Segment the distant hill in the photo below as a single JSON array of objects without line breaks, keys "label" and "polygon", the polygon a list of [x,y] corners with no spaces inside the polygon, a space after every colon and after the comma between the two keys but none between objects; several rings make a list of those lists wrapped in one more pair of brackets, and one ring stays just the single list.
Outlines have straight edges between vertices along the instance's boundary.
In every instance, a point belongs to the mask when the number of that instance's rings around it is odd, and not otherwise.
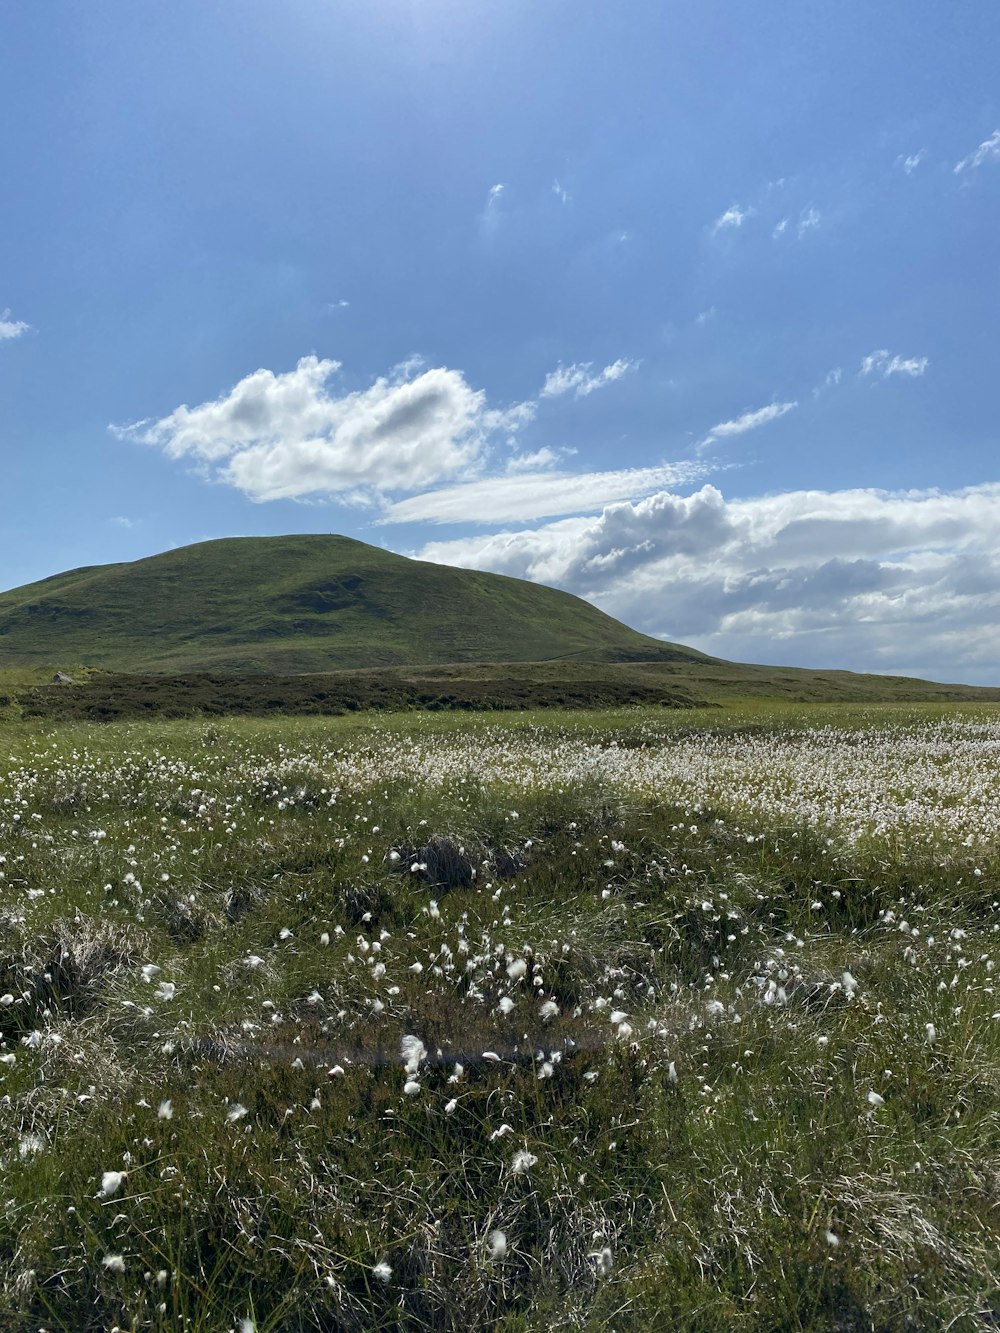
[{"label": "distant hill", "polygon": [[363,668],[449,663],[574,662],[625,663],[712,662],[697,651],[644,636],[571,594],[517,579],[409,559],[335,534],[267,538],[231,538],[192,545],[134,562],[78,569],[0,594],[0,668],[48,666],[70,669],[87,666],[145,675],[209,671],[286,675]]}]

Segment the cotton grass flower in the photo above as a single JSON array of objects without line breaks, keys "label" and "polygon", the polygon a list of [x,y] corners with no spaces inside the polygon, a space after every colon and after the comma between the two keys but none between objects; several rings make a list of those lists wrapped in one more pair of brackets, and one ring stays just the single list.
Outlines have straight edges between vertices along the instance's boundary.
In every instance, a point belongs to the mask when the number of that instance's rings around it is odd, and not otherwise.
[{"label": "cotton grass flower", "polygon": [[248,1108],[239,1103],[235,1103],[229,1110],[226,1117],[228,1123],[236,1123],[248,1115]]},{"label": "cotton grass flower", "polygon": [[613,1269],[614,1264],[613,1253],[610,1247],[605,1246],[599,1250],[592,1252],[588,1257],[594,1261],[596,1274],[600,1277],[607,1277]]},{"label": "cotton grass flower", "polygon": [[550,1022],[559,1015],[559,1007],[557,1003],[551,999],[545,1001],[541,1006],[539,1012],[540,1016],[545,1023]]},{"label": "cotton grass flower", "polygon": [[526,1150],[520,1150],[515,1153],[511,1163],[511,1170],[514,1175],[524,1175],[536,1165],[539,1159],[536,1155]]},{"label": "cotton grass flower", "polygon": [[508,1247],[506,1234],[500,1229],[490,1230],[486,1239],[486,1246],[491,1259],[498,1263],[506,1258]]},{"label": "cotton grass flower", "polygon": [[103,1172],[100,1194],[109,1198],[117,1193],[125,1179],[126,1173],[122,1171],[111,1170]]},{"label": "cotton grass flower", "polygon": [[427,1050],[420,1038],[411,1034],[402,1036],[400,1047],[400,1056],[403,1062],[405,1073],[412,1075],[416,1074],[420,1064],[427,1056]]},{"label": "cotton grass flower", "polygon": [[513,982],[521,979],[527,974],[527,962],[523,959],[515,959],[507,966],[506,971],[507,975]]},{"label": "cotton grass flower", "polygon": [[173,1116],[173,1107],[171,1099],[164,1099],[159,1104],[157,1114],[159,1120],[170,1120]]},{"label": "cotton grass flower", "polygon": [[121,1254],[113,1253],[104,1254],[102,1264],[108,1271],[117,1275],[122,1275],[125,1271],[125,1262],[124,1258]]},{"label": "cotton grass flower", "polygon": [[373,1275],[383,1283],[387,1283],[391,1278],[393,1269],[384,1259],[374,1266],[373,1270]]},{"label": "cotton grass flower", "polygon": [[874,1108],[878,1108],[884,1105],[884,1098],[877,1092],[873,1090],[869,1090],[867,1097],[868,1103]]}]

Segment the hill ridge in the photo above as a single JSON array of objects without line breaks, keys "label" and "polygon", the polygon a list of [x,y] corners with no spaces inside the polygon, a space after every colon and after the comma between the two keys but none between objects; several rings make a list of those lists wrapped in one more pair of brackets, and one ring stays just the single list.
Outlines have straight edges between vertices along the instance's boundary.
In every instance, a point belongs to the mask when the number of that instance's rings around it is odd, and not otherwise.
[{"label": "hill ridge", "polygon": [[555,661],[710,661],[697,651],[644,636],[574,595],[513,577],[415,560],[339,534],[293,534],[277,537],[226,537],[184,546],[133,561],[84,566],[0,593],[0,668],[59,664],[151,673],[203,670],[290,673],[437,663]]}]

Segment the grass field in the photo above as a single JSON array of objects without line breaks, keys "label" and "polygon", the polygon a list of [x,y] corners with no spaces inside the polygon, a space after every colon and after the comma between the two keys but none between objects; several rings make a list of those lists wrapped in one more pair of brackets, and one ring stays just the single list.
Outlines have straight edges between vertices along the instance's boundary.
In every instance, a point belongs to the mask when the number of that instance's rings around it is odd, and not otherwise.
[{"label": "grass field", "polygon": [[711,709],[158,721],[98,726],[0,718],[0,1328],[7,1330],[491,1329],[990,1330],[1000,1322],[1000,844],[1000,717],[993,707],[752,703]]}]

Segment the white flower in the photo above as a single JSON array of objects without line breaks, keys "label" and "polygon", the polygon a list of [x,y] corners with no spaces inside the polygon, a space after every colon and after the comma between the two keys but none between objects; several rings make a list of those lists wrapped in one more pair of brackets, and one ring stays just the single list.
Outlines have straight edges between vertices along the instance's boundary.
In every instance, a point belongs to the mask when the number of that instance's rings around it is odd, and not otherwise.
[{"label": "white flower", "polygon": [[154,997],[162,1001],[169,1001],[173,999],[176,993],[176,987],[174,983],[165,981],[160,983],[154,992]]},{"label": "white flower", "polygon": [[505,996],[500,999],[498,1006],[501,1012],[504,1016],[508,1016],[513,1010],[515,1006],[515,1001],[509,996]]},{"label": "white flower", "polygon": [[445,1104],[444,1108],[445,1114],[451,1115],[457,1107],[457,1099],[452,1098]]},{"label": "white flower", "polygon": [[103,1173],[100,1193],[106,1197],[110,1197],[116,1193],[121,1186],[125,1179],[126,1173],[122,1171],[109,1170]]},{"label": "white flower", "polygon": [[482,1052],[482,1059],[488,1063],[493,1064],[500,1063],[501,1059],[499,1054],[490,1050]]},{"label": "white flower", "polygon": [[508,977],[512,980],[518,980],[524,977],[527,971],[527,962],[523,959],[515,959],[507,966],[506,970]]},{"label": "white flower", "polygon": [[678,1077],[674,1060],[670,1061],[668,1065],[667,1077],[668,1081],[671,1085],[676,1085],[678,1081]]},{"label": "white flower", "polygon": [[125,1269],[125,1261],[121,1254],[108,1253],[103,1257],[102,1262],[103,1266],[111,1272],[119,1275],[124,1273]]},{"label": "white flower", "polygon": [[490,1135],[490,1142],[510,1135],[514,1133],[512,1126],[506,1123],[502,1123],[500,1127]]},{"label": "white flower", "polygon": [[876,1108],[881,1107],[884,1103],[884,1098],[874,1090],[870,1090],[867,1095],[868,1102],[871,1106]]},{"label": "white flower", "polygon": [[403,1089],[404,1093],[409,1096],[415,1096],[420,1092],[421,1086],[419,1082],[412,1078],[405,1081]]},{"label": "white flower", "polygon": [[141,971],[142,979],[147,983],[152,982],[160,973],[162,969],[157,964],[147,964],[142,967]]},{"label": "white flower", "polygon": [[824,1237],[828,1245],[834,1248],[840,1245],[840,1238],[831,1230],[825,1230]]},{"label": "white flower", "polygon": [[392,1267],[384,1260],[374,1266],[373,1273],[381,1282],[388,1282],[392,1274]]},{"label": "white flower", "polygon": [[407,1034],[401,1039],[400,1052],[405,1072],[412,1075],[416,1073],[420,1063],[427,1057],[427,1051],[422,1041],[416,1036]]},{"label": "white flower", "polygon": [[507,1239],[504,1231],[496,1229],[488,1233],[486,1244],[491,1258],[496,1261],[502,1261],[507,1255]]},{"label": "white flower", "polygon": [[228,1110],[226,1119],[230,1123],[234,1123],[245,1117],[248,1113],[248,1109],[241,1104],[236,1103]]},{"label": "white flower", "polygon": [[158,1106],[158,1118],[162,1120],[171,1120],[173,1115],[172,1099],[163,1099]]},{"label": "white flower", "polygon": [[937,1035],[935,1025],[929,1022],[925,1024],[928,1043],[931,1045],[935,1044]]},{"label": "white flower", "polygon": [[557,1003],[551,999],[544,1002],[541,1006],[539,1012],[541,1017],[544,1022],[548,1022],[555,1018],[559,1013],[559,1007]]},{"label": "white flower", "polygon": [[513,1174],[518,1175],[526,1174],[532,1168],[537,1164],[538,1160],[537,1156],[526,1150],[519,1150],[514,1156],[512,1160],[511,1167]]}]

